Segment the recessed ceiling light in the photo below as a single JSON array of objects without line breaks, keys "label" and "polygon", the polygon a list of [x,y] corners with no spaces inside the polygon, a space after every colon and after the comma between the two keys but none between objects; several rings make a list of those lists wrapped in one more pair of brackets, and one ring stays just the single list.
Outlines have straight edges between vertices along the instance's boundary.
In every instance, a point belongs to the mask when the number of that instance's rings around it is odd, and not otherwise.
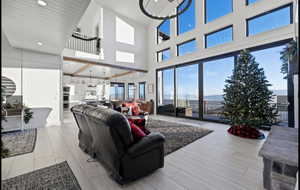
[{"label": "recessed ceiling light", "polygon": [[38,5],[43,6],[41,7],[47,6],[47,2],[43,0],[37,0]]},{"label": "recessed ceiling light", "polygon": [[44,44],[41,42],[37,42],[38,45],[41,46]]}]

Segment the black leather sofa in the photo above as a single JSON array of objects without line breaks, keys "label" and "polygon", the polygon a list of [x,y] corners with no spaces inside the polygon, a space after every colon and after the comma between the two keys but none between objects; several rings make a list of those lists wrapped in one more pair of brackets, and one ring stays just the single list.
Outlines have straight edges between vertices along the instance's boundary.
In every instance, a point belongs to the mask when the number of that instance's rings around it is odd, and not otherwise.
[{"label": "black leather sofa", "polygon": [[126,117],[122,114],[109,108],[97,107],[86,105],[76,105],[71,108],[79,128],[79,145],[82,150],[92,155],[100,162],[111,172],[111,176],[120,184],[124,184],[130,182],[146,175],[154,171],[155,170],[164,166],[164,150],[163,145],[165,140],[162,134],[153,132],[148,135],[137,142],[134,142],[130,126]]}]

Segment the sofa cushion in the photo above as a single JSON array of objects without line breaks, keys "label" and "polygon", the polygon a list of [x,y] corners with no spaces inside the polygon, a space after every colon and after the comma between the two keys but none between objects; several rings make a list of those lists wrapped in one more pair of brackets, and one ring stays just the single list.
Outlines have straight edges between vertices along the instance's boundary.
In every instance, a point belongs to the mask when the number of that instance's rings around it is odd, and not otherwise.
[{"label": "sofa cushion", "polygon": [[130,122],[131,131],[135,142],[139,141],[141,139],[147,135],[136,125],[132,122]]}]

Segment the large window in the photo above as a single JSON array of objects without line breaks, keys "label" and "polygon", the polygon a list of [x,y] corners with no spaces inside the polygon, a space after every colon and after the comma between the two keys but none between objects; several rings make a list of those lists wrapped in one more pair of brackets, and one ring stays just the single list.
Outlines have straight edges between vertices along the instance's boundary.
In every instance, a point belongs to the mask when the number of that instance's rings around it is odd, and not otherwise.
[{"label": "large window", "polygon": [[212,21],[227,14],[232,12],[233,10],[232,0],[205,0],[205,22],[207,23]]},{"label": "large window", "polygon": [[128,83],[128,100],[132,100],[135,99],[135,84],[133,83]]},{"label": "large window", "polygon": [[120,51],[116,51],[116,61],[119,62],[134,63],[135,59],[135,54],[127,52]]},{"label": "large window", "polygon": [[135,31],[134,27],[133,27],[123,20],[118,17],[116,17],[116,41],[119,42],[128,44],[133,45],[135,44],[134,35],[135,35]]},{"label": "large window", "polygon": [[199,79],[198,70],[199,72],[198,64],[191,64],[193,65],[184,66],[176,68],[176,112],[177,116],[198,118],[199,116],[199,89],[198,82],[199,84]]},{"label": "large window", "polygon": [[246,0],[246,4],[248,5],[256,2],[260,0]]},{"label": "large window", "polygon": [[124,100],[125,98],[125,88],[124,83],[111,83],[110,90],[110,100]]},{"label": "large window", "polygon": [[[195,27],[195,0],[193,0],[191,5],[187,11],[186,11],[182,14],[177,17],[177,34],[179,35],[186,32],[194,29]],[[186,5],[188,2],[188,0],[184,0],[183,3],[182,3],[178,6],[177,11],[181,11]]]},{"label": "large window", "polygon": [[212,47],[229,42],[231,42],[233,39],[233,30],[232,26],[230,26],[215,32],[210,33],[205,35],[205,47],[207,48]]},{"label": "large window", "polygon": [[171,115],[175,115],[174,95],[175,83],[174,79],[174,75],[175,71],[174,68],[170,68],[172,69],[168,69],[161,71],[160,70],[157,74],[157,93],[158,103],[157,112],[160,114]]},{"label": "large window", "polygon": [[170,59],[170,49],[165,49],[163,50],[162,50],[158,52],[157,53],[157,62],[160,62],[165,61]]},{"label": "large window", "polygon": [[166,20],[162,22],[157,28],[157,42],[158,44],[162,42],[170,39],[170,20]]},{"label": "large window", "polygon": [[265,74],[266,78],[269,82],[272,85],[268,88],[273,92],[274,97],[272,103],[275,104],[278,110],[279,117],[278,118],[282,125],[287,125],[288,121],[288,103],[287,84],[287,80],[282,78],[284,78],[284,75],[280,72],[281,70],[282,61],[280,59],[280,52],[283,50],[284,46],[277,46],[279,47],[270,48],[262,50],[252,52],[252,55],[255,56],[257,62],[259,63],[260,67],[264,69]]},{"label": "large window", "polygon": [[247,36],[255,35],[264,32],[274,29],[282,27],[288,25],[292,23],[291,10],[292,12],[291,5],[287,6],[274,10],[271,12],[251,18],[247,20]]},{"label": "large window", "polygon": [[145,100],[145,84],[147,83],[143,82],[140,82],[139,85],[139,99],[141,100]]},{"label": "large window", "polygon": [[223,103],[223,90],[225,85],[225,81],[228,77],[232,75],[232,73],[234,66],[234,57],[229,57],[227,58],[214,60],[212,61],[204,62],[203,67],[203,118],[211,120],[218,120],[222,119]]},{"label": "large window", "polygon": [[177,55],[180,56],[194,52],[196,49],[196,41],[194,38],[193,40],[186,42],[185,42],[181,44],[177,45]]}]

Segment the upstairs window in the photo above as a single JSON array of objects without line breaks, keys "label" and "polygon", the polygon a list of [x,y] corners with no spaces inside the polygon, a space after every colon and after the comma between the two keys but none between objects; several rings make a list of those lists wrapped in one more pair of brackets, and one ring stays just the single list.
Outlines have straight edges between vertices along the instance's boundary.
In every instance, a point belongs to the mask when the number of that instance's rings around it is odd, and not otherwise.
[{"label": "upstairs window", "polygon": [[162,22],[157,28],[157,43],[159,44],[164,41],[166,41],[170,39],[170,20],[166,20]]},{"label": "upstairs window", "polygon": [[216,19],[226,15],[232,12],[233,10],[232,0],[205,0],[205,23],[206,23],[210,22]]},{"label": "upstairs window", "polygon": [[219,45],[229,42],[233,40],[233,28],[234,27],[230,26],[215,32],[210,33],[205,35],[205,48],[213,47]]},{"label": "upstairs window", "polygon": [[131,45],[134,45],[135,43],[134,39],[135,31],[134,27],[133,27],[118,17],[116,17],[116,41],[119,42]]},{"label": "upstairs window", "polygon": [[177,45],[177,56],[180,56],[185,55],[191,53],[193,53],[196,49],[196,40],[194,39],[189,41],[188,41]]},{"label": "upstairs window", "polygon": [[256,2],[260,0],[246,0],[246,4],[248,5]]},{"label": "upstairs window", "polygon": [[[177,17],[177,35],[179,35],[186,32],[194,29],[195,27],[195,0],[193,0],[191,6],[183,13]],[[188,2],[188,0],[184,0],[177,8],[177,12],[181,11],[186,5]]]},{"label": "upstairs window", "polygon": [[293,23],[291,14],[292,10],[291,5],[287,5],[289,6],[282,7],[278,9],[276,9],[270,12],[259,15],[249,19],[247,19],[247,36],[255,35],[264,32],[278,28],[291,24]]},{"label": "upstairs window", "polygon": [[169,59],[170,59],[170,49],[169,48],[167,49],[162,50],[158,52],[157,53],[157,62],[160,62],[165,61]]},{"label": "upstairs window", "polygon": [[135,54],[127,52],[120,51],[116,51],[116,61],[119,62],[134,63],[135,58]]}]

